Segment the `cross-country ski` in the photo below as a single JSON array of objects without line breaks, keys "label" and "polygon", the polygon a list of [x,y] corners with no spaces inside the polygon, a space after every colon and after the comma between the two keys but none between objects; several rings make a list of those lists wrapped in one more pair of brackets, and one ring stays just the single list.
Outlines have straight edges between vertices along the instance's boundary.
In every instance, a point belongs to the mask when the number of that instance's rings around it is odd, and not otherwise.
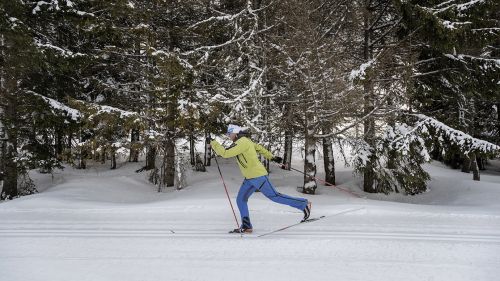
[{"label": "cross-country ski", "polygon": [[298,223],[292,224],[269,232],[258,235],[258,237],[261,237],[273,234],[297,226],[304,224],[309,223],[323,219],[327,217],[331,217],[343,214],[360,210],[365,208],[355,208],[351,209],[348,209],[344,210],[331,214],[327,216],[325,215],[317,217],[307,219]]}]

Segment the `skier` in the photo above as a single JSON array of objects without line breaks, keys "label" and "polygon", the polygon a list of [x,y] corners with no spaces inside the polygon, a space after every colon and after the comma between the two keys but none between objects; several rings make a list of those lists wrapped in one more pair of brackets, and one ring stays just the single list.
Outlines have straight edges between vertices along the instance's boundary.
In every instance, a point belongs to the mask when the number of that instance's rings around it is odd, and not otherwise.
[{"label": "skier", "polygon": [[310,216],[311,204],[307,199],[293,197],[277,192],[269,180],[268,173],[266,169],[259,160],[257,152],[267,159],[278,163],[282,161],[282,157],[273,157],[272,153],[265,149],[262,145],[254,143],[247,137],[243,128],[233,124],[228,125],[227,135],[234,143],[226,150],[220,143],[208,137],[205,142],[210,145],[217,154],[224,158],[236,157],[241,172],[245,178],[241,186],[237,196],[237,204],[241,217],[242,223],[240,229],[234,229],[231,233],[251,233],[253,230],[249,215],[248,205],[247,203],[250,196],[257,190],[258,190],[272,201],[293,207],[303,211],[304,216],[302,221],[306,221]]}]

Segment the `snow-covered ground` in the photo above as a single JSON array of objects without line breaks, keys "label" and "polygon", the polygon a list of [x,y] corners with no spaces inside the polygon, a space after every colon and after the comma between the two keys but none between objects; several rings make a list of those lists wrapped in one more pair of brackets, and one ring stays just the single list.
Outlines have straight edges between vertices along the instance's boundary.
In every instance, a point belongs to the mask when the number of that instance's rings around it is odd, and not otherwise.
[{"label": "snow-covered ground", "polygon": [[[304,195],[313,202],[312,216],[327,215],[324,219],[263,237],[259,235],[298,221],[303,217],[300,211],[272,202],[259,193],[254,194],[249,203],[255,234],[243,236],[228,233],[236,224],[215,166],[209,167],[207,173],[191,173],[188,179],[189,187],[181,191],[156,192],[156,188],[148,184],[145,175],[132,172],[142,165],[126,163],[111,172],[107,166],[96,165],[85,171],[68,168],[53,176],[35,175],[41,193],[0,204],[0,281],[94,281],[105,280],[136,281],[171,280],[221,281],[225,280],[280,281],[361,280],[388,281],[392,280],[495,281],[500,279],[500,175],[496,174],[481,174],[481,182],[472,182],[472,175],[449,169],[436,162],[425,167],[431,173],[430,192],[412,197],[396,195],[370,195],[366,198],[357,198],[333,188],[320,186],[316,196]],[[305,196],[296,190],[303,178],[300,174],[272,168],[271,180],[283,194]],[[222,170],[233,201],[242,179],[233,160],[220,160]],[[337,168],[338,185],[364,196],[359,188],[359,179],[353,178],[351,171],[345,168]],[[341,210],[362,209],[337,215]]]}]

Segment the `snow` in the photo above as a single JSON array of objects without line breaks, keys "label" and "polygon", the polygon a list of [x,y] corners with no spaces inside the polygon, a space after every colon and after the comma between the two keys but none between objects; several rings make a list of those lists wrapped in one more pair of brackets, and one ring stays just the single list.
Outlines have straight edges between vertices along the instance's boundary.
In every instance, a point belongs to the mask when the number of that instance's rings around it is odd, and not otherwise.
[{"label": "snow", "polygon": [[[38,14],[37,13],[42,11],[42,6],[46,5],[50,7],[47,8],[48,11],[57,11],[62,10],[60,9],[58,0],[51,0],[51,2],[50,3],[45,1],[38,1],[32,11],[33,16],[34,15]],[[73,12],[80,16],[86,16],[86,15],[94,17],[95,16],[93,13],[83,12],[85,11],[80,11],[73,9],[69,10]],[[66,0],[66,6],[72,9],[75,5],[75,3],[69,0]]]},{"label": "snow", "polygon": [[19,24],[15,23],[20,21],[16,18],[14,17],[9,17],[9,21],[11,22],[11,29],[15,29],[18,25]]},{"label": "snow", "polygon": [[[150,29],[150,25],[142,23],[141,23],[137,25],[134,29]],[[163,51],[159,51],[160,52],[162,52],[167,55],[169,54]],[[152,54],[155,55],[157,54]]]},{"label": "snow", "polygon": [[472,8],[474,8],[486,2],[484,1],[486,0],[474,0],[459,4],[452,2],[457,2],[454,0],[450,0],[452,1],[447,1],[440,3],[433,8],[430,8],[420,7],[431,12],[434,14],[437,14],[445,12],[451,9],[456,9],[457,12],[458,10],[458,14],[460,17],[464,17],[468,15],[463,13],[464,12],[469,12],[468,10]]},{"label": "snow", "polygon": [[32,14],[36,14],[41,11],[41,6],[44,5],[50,5],[50,3],[43,1],[38,1],[36,7],[32,10]]},{"label": "snow", "polygon": [[364,79],[366,74],[366,70],[372,66],[375,62],[375,60],[369,60],[369,61],[360,65],[358,69],[356,69],[352,70],[349,76],[349,80],[352,81],[353,81],[358,78],[362,80]]},{"label": "snow", "polygon": [[49,43],[45,44],[36,39],[35,41],[35,45],[40,48],[43,49],[50,49],[54,50],[58,52],[64,57],[72,57],[72,58],[76,57],[80,57],[85,56],[85,54],[77,52],[78,53],[73,53],[72,51],[63,49],[63,48],[53,45]]},{"label": "snow", "polygon": [[[94,104],[88,104],[82,101],[78,100],[75,101],[89,106],[97,110],[98,111],[94,114],[93,114],[88,117],[90,119],[94,118],[94,116],[102,114],[119,114],[121,119],[122,118],[127,118],[135,116],[139,116],[137,112],[123,110],[116,107]],[[96,98],[99,99],[99,96]]]},{"label": "snow", "polygon": [[[124,159],[116,170],[109,170],[109,165],[89,163],[89,170],[66,169],[51,175],[32,174],[39,187],[40,193],[0,204],[0,237],[0,280],[18,281],[86,281],[115,280],[133,281],[176,280],[266,280],[281,281],[364,280],[377,281],[397,280],[490,281],[497,280],[500,273],[500,163],[490,171],[482,174],[480,182],[474,182],[471,175],[448,169],[439,163],[425,164],[432,178],[427,193],[417,196],[365,194],[360,189],[361,179],[353,176],[350,168],[336,167],[338,186],[366,197],[358,198],[338,189],[318,185],[318,195],[303,195],[295,188],[303,182],[303,174],[272,167],[270,178],[280,192],[294,196],[306,197],[313,202],[312,216],[327,215],[324,219],[263,237],[259,235],[296,222],[303,216],[299,210],[271,202],[258,192],[248,200],[255,234],[243,236],[226,233],[236,225],[215,164],[205,173],[189,172],[186,188],[178,192],[171,188],[162,193],[156,193],[157,188],[147,183],[147,173],[135,173],[144,163],[127,163]],[[233,159],[218,159],[233,204],[242,179]],[[300,169],[304,160],[294,159],[293,167]],[[339,215],[335,213],[354,208],[364,209]],[[322,171],[320,158],[317,171]]]},{"label": "snow", "polygon": [[490,68],[500,68],[500,59],[493,59],[485,57],[480,57],[467,55],[461,54],[445,54],[444,56],[453,60],[458,60],[464,62],[465,59],[474,60],[478,60],[482,62],[484,64],[480,67],[486,70]]},{"label": "snow", "polygon": [[100,103],[105,101],[105,96],[101,94],[98,94],[94,101],[96,103]]},{"label": "snow", "polygon": [[459,26],[472,24],[472,22],[453,22],[445,20],[443,20],[442,23],[445,28],[452,30],[458,28],[455,26]]},{"label": "snow", "polygon": [[73,10],[75,11],[77,15],[82,16],[86,16],[86,15],[94,17],[95,15],[92,13],[88,13],[88,12]]},{"label": "snow", "polygon": [[97,114],[108,113],[112,113],[116,112],[121,114],[120,115],[121,118],[134,116],[138,115],[136,112],[128,111],[120,109],[115,107],[102,105],[96,106],[100,109]]},{"label": "snow", "polygon": [[500,146],[494,144],[483,140],[474,138],[470,135],[458,130],[454,129],[439,121],[435,119],[422,114],[412,114],[424,121],[415,127],[419,127],[422,125],[427,125],[443,131],[449,138],[449,142],[457,144],[463,147],[469,151],[465,151],[465,153],[472,151],[477,151],[487,153],[494,153],[499,156],[500,150]]},{"label": "snow", "polygon": [[81,113],[77,110],[67,106],[62,103],[58,101],[44,96],[31,91],[29,93],[39,97],[41,98],[53,109],[65,112],[70,116],[72,120],[77,120],[81,117]]},{"label": "snow", "polygon": [[457,4],[457,10],[459,10],[461,12],[465,11],[474,6],[477,4],[481,4],[485,2],[484,0],[474,0],[461,4]]}]

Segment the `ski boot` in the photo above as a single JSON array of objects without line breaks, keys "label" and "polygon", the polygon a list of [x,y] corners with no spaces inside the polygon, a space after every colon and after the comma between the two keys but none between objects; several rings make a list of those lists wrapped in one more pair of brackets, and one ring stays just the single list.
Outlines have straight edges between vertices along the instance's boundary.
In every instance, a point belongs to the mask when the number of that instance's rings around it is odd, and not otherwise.
[{"label": "ski boot", "polygon": [[231,231],[228,232],[231,233],[236,233],[245,234],[249,234],[253,232],[253,229],[251,228],[237,228]]},{"label": "ski boot", "polygon": [[312,205],[310,201],[308,201],[308,202],[305,209],[303,210],[304,216],[301,222],[304,222],[308,220],[310,216],[311,210],[311,205]]}]

